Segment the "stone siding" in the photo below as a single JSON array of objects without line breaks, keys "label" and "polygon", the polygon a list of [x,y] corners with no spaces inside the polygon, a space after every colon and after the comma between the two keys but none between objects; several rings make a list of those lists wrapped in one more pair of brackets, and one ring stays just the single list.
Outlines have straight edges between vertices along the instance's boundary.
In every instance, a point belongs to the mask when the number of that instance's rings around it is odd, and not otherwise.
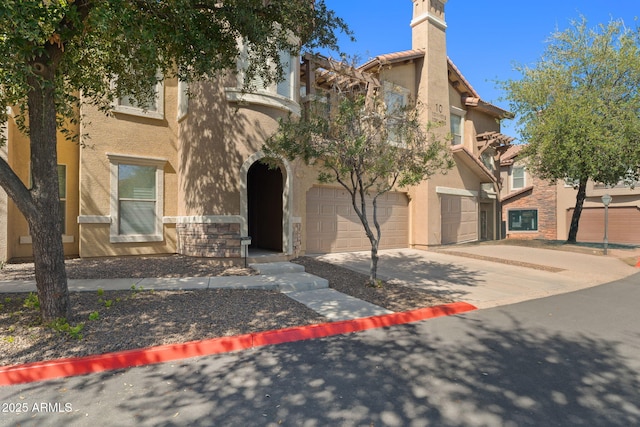
[{"label": "stone siding", "polygon": [[302,248],[302,223],[294,223],[293,226],[293,237],[292,235],[293,241],[293,258],[297,257],[301,254]]},{"label": "stone siding", "polygon": [[242,255],[242,250],[240,237],[240,224],[232,223],[178,223],[176,227],[178,239],[178,253],[184,255],[198,257],[233,258],[240,258]]}]

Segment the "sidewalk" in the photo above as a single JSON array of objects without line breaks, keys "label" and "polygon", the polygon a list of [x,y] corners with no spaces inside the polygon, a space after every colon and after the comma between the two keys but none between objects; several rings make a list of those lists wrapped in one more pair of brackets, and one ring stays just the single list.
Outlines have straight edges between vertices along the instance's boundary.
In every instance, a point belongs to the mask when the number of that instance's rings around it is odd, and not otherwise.
[{"label": "sidewalk", "polygon": [[[257,276],[238,276],[168,279],[159,278],[100,280],[69,280],[70,291],[125,290],[135,287],[149,290],[226,288],[231,289],[276,289],[332,320],[328,323],[251,334],[68,359],[61,359],[23,365],[0,367],[0,385],[9,385],[139,366],[264,346],[390,326],[467,312],[479,308],[493,307],[582,289],[638,273],[640,269],[629,266],[614,256],[606,257],[542,249],[483,245],[470,247],[458,246],[435,251],[399,250],[380,251],[379,277],[411,286],[424,287],[460,302],[400,313],[393,313],[383,308],[330,289],[326,280],[304,272],[303,266],[286,262],[251,265],[261,273]],[[363,272],[368,272],[369,252],[318,255],[317,258]],[[35,281],[0,281],[0,292],[27,292],[35,290]]]},{"label": "sidewalk", "polygon": [[[607,256],[518,246],[482,244],[484,245],[442,247],[437,250],[425,251],[410,249],[381,250],[377,276],[388,281],[424,288],[457,301],[464,301],[480,308],[489,308],[578,290],[613,281],[638,273],[640,269],[625,264],[619,257],[628,257],[640,254],[638,250]],[[369,252],[364,252],[319,255],[317,259],[366,273],[369,269]]]},{"label": "sidewalk", "polygon": [[[68,288],[70,292],[83,291],[95,291],[99,289],[106,291],[137,289],[157,290],[232,289],[253,289],[276,290],[303,304],[332,321],[338,321],[382,315],[393,313],[388,310],[329,288],[327,280],[304,272],[304,266],[286,262],[250,264],[260,274],[253,276],[229,276],[170,278],[141,278],[68,280]],[[13,292],[36,292],[36,281],[0,281],[0,293]]]}]

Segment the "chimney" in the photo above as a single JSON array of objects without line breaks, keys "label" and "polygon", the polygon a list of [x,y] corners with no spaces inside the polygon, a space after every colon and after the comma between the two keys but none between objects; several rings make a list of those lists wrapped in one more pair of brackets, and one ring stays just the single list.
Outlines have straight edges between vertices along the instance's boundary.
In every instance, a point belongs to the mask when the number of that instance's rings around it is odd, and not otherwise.
[{"label": "chimney", "polygon": [[413,18],[411,22],[412,32],[412,49],[425,51],[425,59],[418,79],[418,99],[427,106],[428,114],[427,121],[444,123],[443,132],[448,131],[449,125],[449,90],[446,42],[445,4],[448,0],[412,0],[413,6]]}]

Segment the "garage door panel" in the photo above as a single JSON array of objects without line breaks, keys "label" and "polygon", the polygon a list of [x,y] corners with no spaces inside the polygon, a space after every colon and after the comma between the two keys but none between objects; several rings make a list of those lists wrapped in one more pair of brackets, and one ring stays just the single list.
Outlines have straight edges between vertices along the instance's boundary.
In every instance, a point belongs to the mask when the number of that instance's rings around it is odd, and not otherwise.
[{"label": "garage door panel", "polygon": [[474,241],[478,239],[478,210],[476,198],[454,195],[441,195],[441,244],[459,243],[463,242]]},{"label": "garage door panel", "polygon": [[[370,250],[370,244],[363,227],[351,204],[351,199],[349,193],[343,190],[327,187],[313,187],[307,194],[307,241],[306,252],[311,253]],[[408,246],[408,199],[404,193],[396,192],[390,192],[378,198],[378,219],[381,224],[382,230],[380,249],[403,248]],[[370,199],[367,208],[370,225],[374,227],[372,217],[372,205]],[[315,212],[322,212],[321,216]]]},{"label": "garage door panel", "polygon": [[[636,207],[610,207],[608,210],[608,241],[613,243],[634,244],[640,244],[640,210]],[[584,208],[581,214],[578,231],[577,240],[583,242],[602,242],[604,235],[604,208]],[[567,213],[567,225],[570,225],[573,209],[569,209]]]}]

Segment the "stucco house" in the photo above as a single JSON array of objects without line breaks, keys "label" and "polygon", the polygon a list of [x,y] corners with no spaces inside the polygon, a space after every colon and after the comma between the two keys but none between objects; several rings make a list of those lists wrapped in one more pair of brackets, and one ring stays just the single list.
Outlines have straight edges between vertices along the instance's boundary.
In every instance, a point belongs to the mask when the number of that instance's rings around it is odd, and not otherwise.
[{"label": "stucco house", "polygon": [[[336,72],[335,64],[328,66],[282,54],[285,81],[247,93],[242,91],[242,71],[218,80],[191,84],[188,91],[183,83],[168,78],[157,85],[155,103],[141,110],[122,98],[114,107],[114,113],[108,117],[92,106],[83,106],[77,132],[84,138],[80,146],[59,138],[60,202],[64,209],[64,246],[66,255],[88,257],[179,253],[194,256],[241,258],[246,237],[251,236],[251,250],[266,250],[290,258],[298,254],[369,249],[369,243],[342,187],[317,184],[317,171],[299,162],[280,161],[278,169],[270,169],[261,163],[263,142],[277,130],[277,120],[291,113],[299,115],[306,98],[326,73]],[[513,140],[500,133],[500,120],[510,114],[482,99],[446,54],[446,25],[444,9],[447,0],[413,0],[412,50],[377,56],[357,69],[349,69],[348,75],[365,82],[377,82],[396,96],[417,99],[428,107],[423,121],[444,122],[445,133],[451,133],[455,168],[445,175],[437,175],[415,187],[386,194],[378,209],[384,230],[380,248],[425,247],[501,237],[500,181],[500,158]],[[6,259],[29,257],[32,249],[27,224],[10,200],[0,199],[0,257]],[[4,155],[22,179],[29,180],[28,145],[10,120]]]},{"label": "stucco house", "polygon": [[[501,157],[500,165],[502,186],[501,197],[503,224],[503,238],[565,240],[568,236],[572,217],[576,202],[577,190],[572,183],[562,180],[555,182],[545,181],[529,172],[521,155],[524,145],[511,145]],[[587,184],[586,197],[580,219],[577,237],[577,242],[602,242],[604,237],[604,207],[601,196],[607,194],[612,197],[608,210],[608,241],[614,243],[640,245],[640,188],[631,189],[622,182],[615,186],[608,186],[590,181]]]},{"label": "stucco house", "polygon": [[530,173],[520,155],[523,145],[511,145],[501,157],[500,166],[500,178],[502,182],[501,197],[503,228],[502,234],[504,238],[557,240],[558,236],[558,229],[557,194],[556,183],[543,180]]},{"label": "stucco house", "polygon": [[[604,237],[604,213],[605,209],[602,200],[603,195],[608,194],[612,198],[608,208],[608,241],[613,243],[640,245],[640,188],[636,187],[632,189],[621,181],[618,185],[612,187],[590,181],[587,184],[586,197],[580,219],[577,237],[578,242],[602,242]],[[558,238],[565,239],[568,234],[575,205],[577,190],[569,183],[558,181],[557,186]]]}]

